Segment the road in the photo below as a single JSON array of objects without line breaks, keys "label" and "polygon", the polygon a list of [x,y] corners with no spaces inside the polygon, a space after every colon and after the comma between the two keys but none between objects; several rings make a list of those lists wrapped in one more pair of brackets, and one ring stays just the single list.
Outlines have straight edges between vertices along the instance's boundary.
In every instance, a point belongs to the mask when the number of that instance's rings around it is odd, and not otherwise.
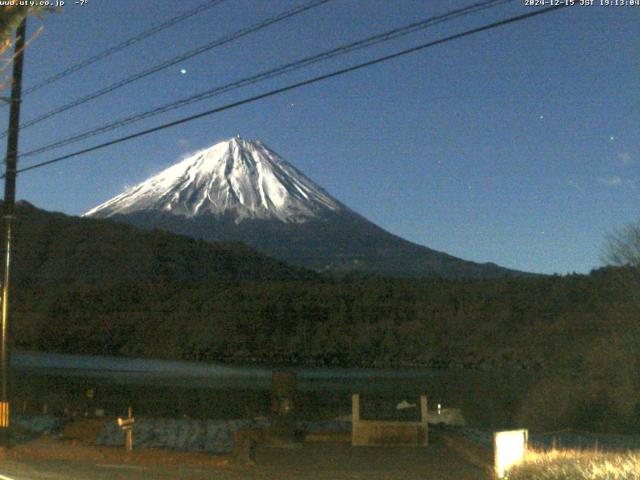
[{"label": "road", "polygon": [[[184,479],[189,480],[208,480],[212,478],[212,469],[193,468],[174,466],[147,466],[106,464],[60,460],[42,461],[30,461],[0,460],[0,480],[126,480],[149,480],[153,479],[164,480]],[[237,475],[242,472],[231,472],[215,469],[215,478],[223,480],[233,480],[245,477]],[[229,472],[232,476],[227,476]]]},{"label": "road", "polygon": [[389,480],[487,480],[487,474],[471,465],[441,444],[434,444],[425,449],[419,448],[385,447],[352,447],[348,444],[306,444],[300,448],[284,449],[261,447],[257,453],[257,466],[230,465],[225,467],[216,467],[177,465],[138,465],[67,460],[40,460],[5,458],[0,460],[0,480],[175,480],[201,480],[214,478],[221,480],[274,480],[278,479],[305,480],[340,480],[344,479]]}]

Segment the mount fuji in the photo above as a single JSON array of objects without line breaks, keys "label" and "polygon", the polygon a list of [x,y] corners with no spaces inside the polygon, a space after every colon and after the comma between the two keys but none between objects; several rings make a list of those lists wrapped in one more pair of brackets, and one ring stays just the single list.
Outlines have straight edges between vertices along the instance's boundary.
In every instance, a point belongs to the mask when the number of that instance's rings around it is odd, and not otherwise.
[{"label": "mount fuji", "polygon": [[345,206],[261,142],[244,140],[236,137],[200,151],[84,214],[89,217],[107,218],[149,229],[157,228],[209,241],[241,242],[278,259],[319,271],[359,271],[399,276],[440,276],[448,278],[485,278],[524,274],[489,263],[481,264],[464,260],[407,241],[384,230]]},{"label": "mount fuji", "polygon": [[277,220],[286,223],[301,223],[316,218],[326,212],[344,210],[343,206],[304,175],[260,142],[251,142],[236,138],[221,142],[176,164],[157,175],[86,213],[85,216],[108,217],[142,211],[159,211],[191,218],[201,215],[231,216],[237,224],[248,219]]}]

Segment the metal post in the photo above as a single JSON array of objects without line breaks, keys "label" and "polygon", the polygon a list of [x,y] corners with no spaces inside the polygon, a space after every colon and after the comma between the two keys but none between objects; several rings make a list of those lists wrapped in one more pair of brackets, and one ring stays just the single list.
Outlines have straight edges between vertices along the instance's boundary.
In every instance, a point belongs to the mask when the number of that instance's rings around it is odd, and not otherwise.
[{"label": "metal post", "polygon": [[127,452],[131,452],[133,449],[133,428],[135,420],[132,414],[132,409],[129,405],[128,412],[128,417],[124,418],[117,418],[117,425],[120,426],[125,434],[125,447]]},{"label": "metal post", "polygon": [[429,427],[428,420],[427,395],[421,395],[420,398],[421,426],[421,435],[424,435],[424,437],[419,436],[420,442],[422,446],[427,447],[428,445],[428,433]]},{"label": "metal post", "polygon": [[296,404],[297,377],[295,371],[273,371],[272,376],[272,412],[271,425],[269,438],[271,446],[287,446],[296,444],[296,438],[295,434],[296,430],[295,420]]},{"label": "metal post", "polygon": [[10,107],[6,162],[4,202],[5,236],[4,267],[2,289],[0,355],[0,425],[5,447],[9,444],[8,432],[9,426],[9,395],[8,391],[9,361],[8,340],[10,264],[12,240],[12,224],[14,216],[18,143],[20,116],[22,75],[26,32],[26,16],[16,31],[15,52],[11,93],[11,103]]},{"label": "metal post", "polygon": [[[133,449],[133,426],[131,423],[125,431],[126,435],[126,441],[125,439],[126,447],[126,451],[130,453]],[[128,419],[130,422],[133,418],[131,405],[128,410]]]},{"label": "metal post", "polygon": [[352,446],[364,445],[361,439],[360,416],[360,396],[357,392],[352,395]]}]

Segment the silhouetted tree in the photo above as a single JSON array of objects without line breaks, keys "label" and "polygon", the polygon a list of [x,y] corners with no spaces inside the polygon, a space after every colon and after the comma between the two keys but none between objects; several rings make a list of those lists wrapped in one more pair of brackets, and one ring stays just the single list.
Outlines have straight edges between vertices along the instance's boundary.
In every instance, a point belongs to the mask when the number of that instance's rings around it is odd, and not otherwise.
[{"label": "silhouetted tree", "polygon": [[606,264],[614,266],[640,266],[640,223],[627,225],[627,226],[608,235],[606,239],[606,243],[604,248],[603,259]]}]

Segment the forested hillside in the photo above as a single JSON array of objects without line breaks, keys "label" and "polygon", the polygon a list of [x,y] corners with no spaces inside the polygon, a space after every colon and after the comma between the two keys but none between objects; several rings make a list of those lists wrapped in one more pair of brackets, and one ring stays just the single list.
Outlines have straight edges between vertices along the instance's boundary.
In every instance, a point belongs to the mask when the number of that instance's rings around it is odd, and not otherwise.
[{"label": "forested hillside", "polygon": [[540,425],[585,425],[586,421],[618,426],[638,423],[640,384],[638,346],[640,342],[640,270],[633,268],[604,268],[587,275],[517,277],[487,280],[401,279],[355,275],[340,278],[321,275],[271,260],[241,245],[210,244],[162,232],[140,230],[104,220],[82,219],[44,212],[22,204],[17,228],[12,310],[13,343],[19,348],[73,353],[104,354],[243,363],[344,366],[397,366],[418,365],[496,370],[503,368],[542,371],[542,382],[523,404],[524,419],[538,419]]},{"label": "forested hillside", "polygon": [[215,281],[204,284],[163,282],[139,284],[127,282],[72,286],[57,284],[16,291],[16,341],[20,347],[80,353],[102,353],[234,362],[291,363],[330,365],[410,365],[485,367],[502,365],[532,368],[570,358],[578,351],[617,337],[629,339],[637,332],[635,316],[639,306],[640,276],[636,271],[611,269],[585,276],[555,277],[471,282],[390,280],[382,278],[302,281]]}]

